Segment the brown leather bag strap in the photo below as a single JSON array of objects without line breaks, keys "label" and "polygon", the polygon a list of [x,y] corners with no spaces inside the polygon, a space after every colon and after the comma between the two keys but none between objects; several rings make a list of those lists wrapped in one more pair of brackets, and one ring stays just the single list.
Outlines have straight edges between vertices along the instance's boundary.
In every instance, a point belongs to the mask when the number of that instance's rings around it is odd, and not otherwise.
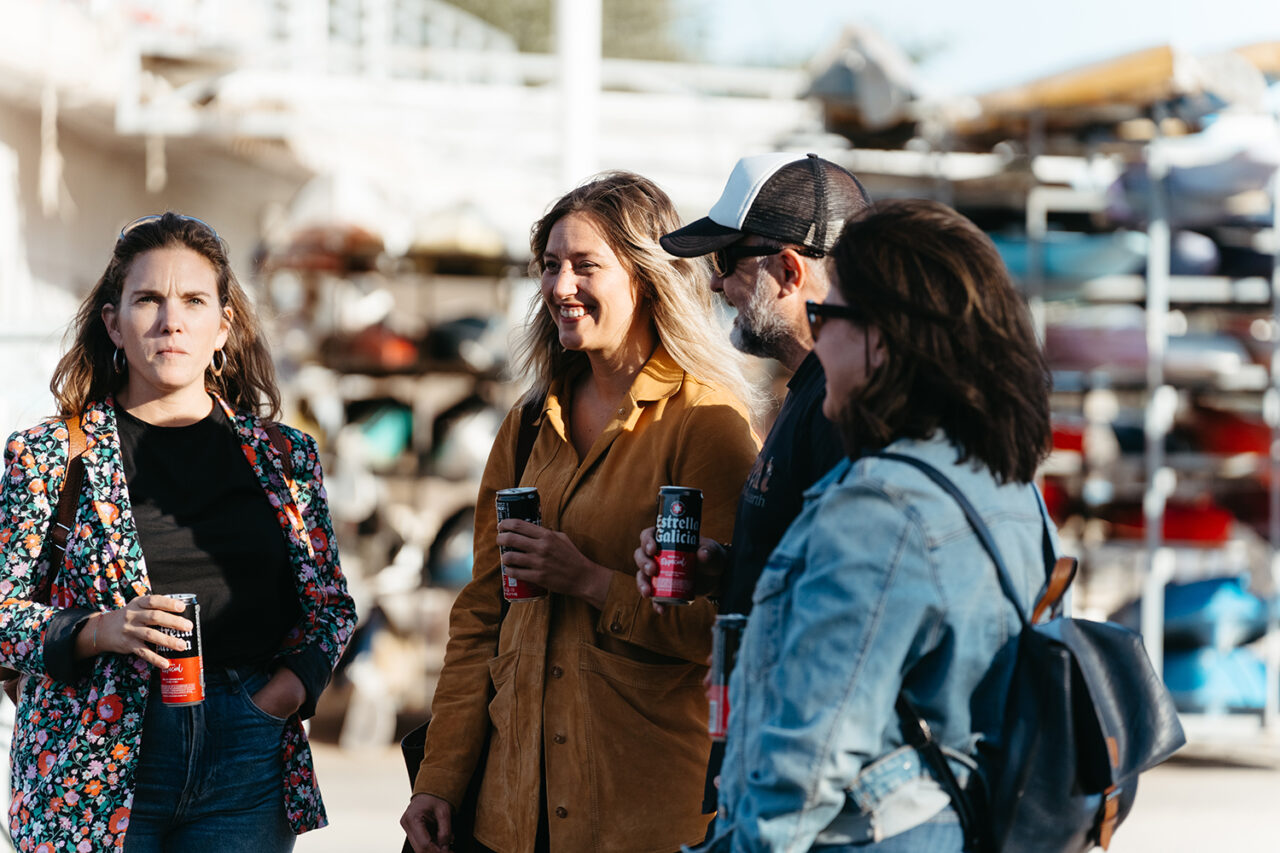
[{"label": "brown leather bag strap", "polygon": [[1056,559],[1045,592],[1035,606],[1031,619],[1031,624],[1037,624],[1045,612],[1055,612],[1060,603],[1063,596],[1075,577],[1077,569],[1077,559],[1070,557],[1061,557]]},{"label": "brown leather bag strap", "polygon": [[282,466],[286,477],[291,480],[295,477],[292,458],[292,445],[284,436],[278,424],[272,421],[267,421],[265,428],[271,443],[280,454]]},{"label": "brown leather bag strap", "polygon": [[64,420],[69,436],[68,459],[64,481],[59,497],[55,521],[51,527],[49,535],[58,551],[65,551],[66,544],[74,519],[77,501],[83,484],[84,474],[84,465],[83,454],[87,448],[87,440],[80,424],[80,416],[76,415]]}]

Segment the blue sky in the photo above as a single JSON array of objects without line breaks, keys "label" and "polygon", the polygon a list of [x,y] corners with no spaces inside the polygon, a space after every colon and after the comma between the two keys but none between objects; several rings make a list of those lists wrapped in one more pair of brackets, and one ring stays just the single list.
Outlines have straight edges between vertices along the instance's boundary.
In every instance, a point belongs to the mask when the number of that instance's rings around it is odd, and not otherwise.
[{"label": "blue sky", "polygon": [[964,0],[674,0],[673,5],[695,44],[704,45],[703,60],[730,63],[799,63],[833,43],[846,22],[869,24],[900,45],[933,47],[933,57],[919,67],[926,83],[945,93],[978,93],[1138,49],[1168,43],[1197,54],[1260,41],[1280,41],[1280,0]]}]

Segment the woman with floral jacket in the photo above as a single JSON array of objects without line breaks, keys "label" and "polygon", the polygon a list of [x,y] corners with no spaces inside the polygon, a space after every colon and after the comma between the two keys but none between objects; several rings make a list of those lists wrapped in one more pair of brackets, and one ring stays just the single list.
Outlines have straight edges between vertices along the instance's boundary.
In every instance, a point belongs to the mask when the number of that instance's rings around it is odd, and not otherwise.
[{"label": "woman with floral jacket", "polygon": [[[51,384],[61,417],[13,434],[5,445],[0,515],[0,664],[22,674],[12,757],[11,833],[21,851],[288,851],[296,834],[326,824],[301,719],[310,716],[355,625],[354,608],[339,567],[314,439],[263,418],[280,407],[272,366],[249,301],[230,269],[224,245],[212,227],[194,218],[168,213],[139,219],[121,232],[105,272],[82,305],[74,324],[74,344],[58,365]],[[205,673],[204,702],[183,706],[163,703],[158,685],[164,650],[182,648],[183,641],[159,629],[189,630],[177,592],[198,595]],[[71,422],[84,434],[83,475],[64,552],[49,539],[69,466]]]}]

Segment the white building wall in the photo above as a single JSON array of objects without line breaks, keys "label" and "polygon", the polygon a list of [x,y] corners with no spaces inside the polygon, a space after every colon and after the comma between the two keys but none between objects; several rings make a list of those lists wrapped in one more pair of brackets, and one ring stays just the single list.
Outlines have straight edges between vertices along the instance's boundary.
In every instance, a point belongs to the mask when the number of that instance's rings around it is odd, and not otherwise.
[{"label": "white building wall", "polygon": [[63,334],[79,304],[103,270],[119,229],[139,216],[171,209],[198,217],[212,224],[229,245],[233,267],[244,284],[253,285],[251,262],[264,212],[270,205],[286,203],[308,175],[285,155],[277,163],[261,164],[237,157],[215,143],[186,140],[169,142],[167,160],[168,182],[159,193],[145,190],[146,165],[143,141],[114,136],[107,116],[69,114],[59,123],[58,148],[65,164],[58,212],[45,217],[38,197],[41,141],[39,112],[23,105],[0,103],[0,376],[0,433],[4,434],[52,413],[54,407],[46,386],[62,349]]}]

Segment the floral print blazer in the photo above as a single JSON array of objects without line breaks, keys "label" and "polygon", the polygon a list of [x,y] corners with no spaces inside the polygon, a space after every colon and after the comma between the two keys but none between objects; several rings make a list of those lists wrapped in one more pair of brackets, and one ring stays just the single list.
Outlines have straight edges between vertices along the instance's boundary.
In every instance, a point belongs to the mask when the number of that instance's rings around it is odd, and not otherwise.
[{"label": "floral print blazer", "polygon": [[[112,399],[89,405],[80,420],[87,439],[84,481],[64,556],[44,544],[66,473],[69,438],[64,422],[55,420],[12,434],[5,447],[3,479],[0,483],[0,664],[25,673],[12,745],[10,830],[21,851],[91,851],[122,848],[128,824],[151,667],[133,655],[100,654],[75,673],[50,673],[45,656],[46,642],[70,607],[104,611],[123,607],[134,597],[150,593],[150,583],[130,505]],[[276,508],[295,572],[302,615],[275,658],[304,676],[319,669],[322,688],[354,630],[357,617],[339,565],[315,441],[303,432],[280,426],[291,448],[292,478],[288,478],[261,418],[235,411],[218,398],[271,505]],[[314,711],[313,679],[302,678],[309,685],[307,705],[285,726],[283,744],[285,813],[297,834],[327,823],[300,717]]]}]

